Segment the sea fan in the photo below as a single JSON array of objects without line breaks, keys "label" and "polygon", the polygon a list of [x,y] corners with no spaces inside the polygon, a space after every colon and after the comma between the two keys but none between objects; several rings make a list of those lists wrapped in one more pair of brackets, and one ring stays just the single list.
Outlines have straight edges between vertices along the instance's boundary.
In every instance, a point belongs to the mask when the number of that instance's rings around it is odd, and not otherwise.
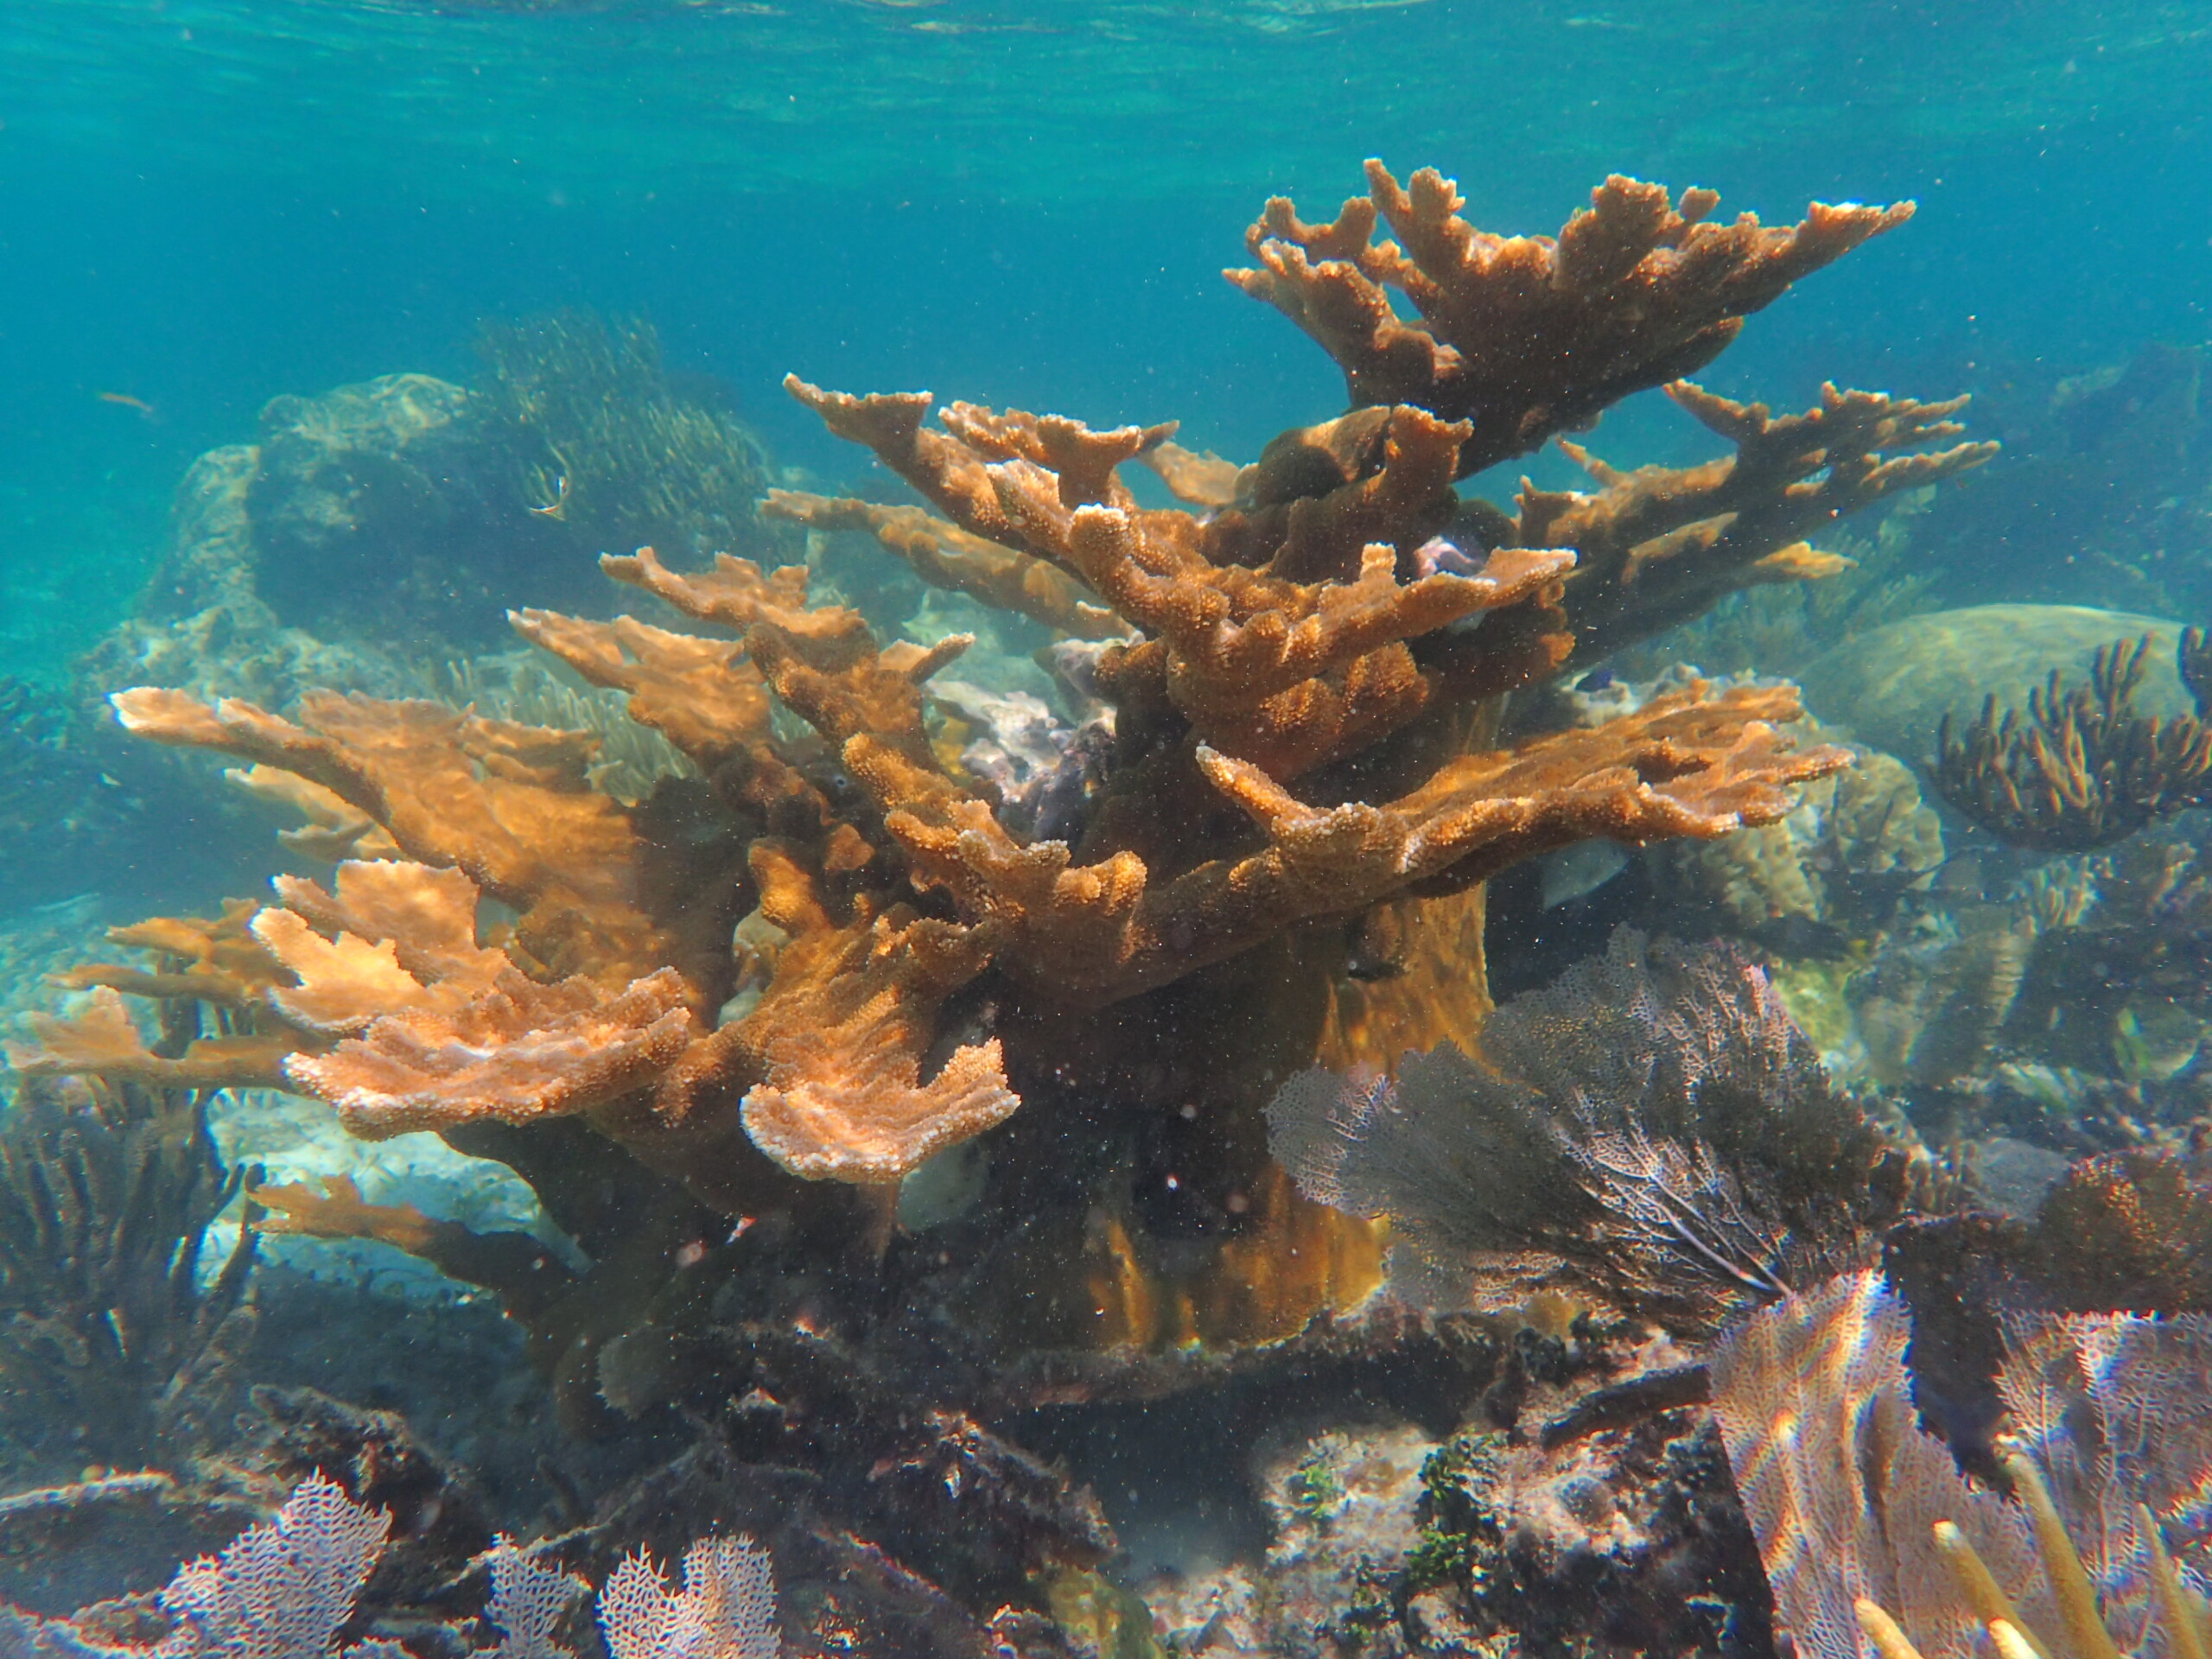
[{"label": "sea fan", "polygon": [[[245,1531],[220,1554],[183,1566],[158,1600],[172,1627],[154,1647],[104,1642],[83,1611],[72,1619],[48,1619],[0,1602],[0,1659],[332,1659],[334,1639],[355,1612],[356,1600],[383,1553],[391,1516],[353,1502],[340,1485],[318,1475],[301,1484],[272,1521]],[[614,1659],[776,1659],[781,1648],[771,1559],[751,1538],[709,1536],[693,1544],[684,1559],[686,1589],[671,1593],[642,1554],[626,1558],[600,1592],[599,1616]],[[483,1559],[492,1580],[487,1612],[502,1639],[477,1659],[575,1659],[555,1637],[559,1622],[585,1585],[501,1538]],[[377,1639],[344,1649],[336,1659],[414,1659],[397,1642]]]},{"label": "sea fan", "polygon": [[1503,1309],[1551,1287],[1655,1319],[1682,1334],[1709,1333],[1734,1312],[1861,1263],[1874,1229],[1901,1213],[1920,1172],[1847,1098],[1837,1094],[1761,969],[1732,946],[1681,947],[1623,931],[1605,955],[1500,1009],[1485,1027],[1480,1063],[1447,1046],[1404,1060],[1394,1084],[1310,1070],[1286,1084],[1268,1109],[1272,1148],[1308,1196],[1364,1216],[1389,1215],[1393,1225],[1392,1288],[1408,1301],[1440,1308]]},{"label": "sea fan", "polygon": [[781,1647],[771,1560],[749,1537],[709,1537],[694,1543],[683,1558],[683,1591],[673,1593],[642,1552],[625,1558],[601,1591],[598,1609],[601,1627],[614,1659],[776,1659]]},{"label": "sea fan", "polygon": [[1999,1656],[2202,1654],[2210,1641],[2203,1529],[2212,1428],[2203,1384],[2212,1333],[2202,1319],[2150,1320],[2126,1315],[2025,1320],[2012,1326],[2000,1384],[2018,1431],[2002,1462],[2019,1503],[1966,1481],[1944,1444],[1916,1427],[1904,1361],[1910,1317],[1874,1273],[1841,1278],[1753,1315],[1715,1345],[1711,1360],[1713,1403],[1746,1513],[1758,1535],[1779,1621],[1808,1659],[1903,1659],[1973,1650],[1986,1633]]}]

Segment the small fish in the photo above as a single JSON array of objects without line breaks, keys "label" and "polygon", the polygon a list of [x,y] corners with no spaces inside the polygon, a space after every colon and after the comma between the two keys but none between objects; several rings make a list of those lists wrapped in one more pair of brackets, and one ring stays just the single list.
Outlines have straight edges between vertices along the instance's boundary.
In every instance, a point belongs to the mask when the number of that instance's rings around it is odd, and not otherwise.
[{"label": "small fish", "polygon": [[137,412],[143,420],[155,421],[159,419],[158,412],[150,404],[133,395],[119,392],[102,391],[95,394],[99,401],[130,409]]},{"label": "small fish", "polygon": [[558,476],[556,498],[552,503],[541,506],[528,506],[527,511],[534,515],[561,521],[565,521],[565,509],[569,493],[569,476],[563,472]]}]

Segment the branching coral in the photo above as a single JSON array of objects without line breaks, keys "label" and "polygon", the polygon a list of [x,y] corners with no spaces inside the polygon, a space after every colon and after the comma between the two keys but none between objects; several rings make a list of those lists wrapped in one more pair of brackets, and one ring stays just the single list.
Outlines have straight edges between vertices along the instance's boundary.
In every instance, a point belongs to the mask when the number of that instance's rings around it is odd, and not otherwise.
[{"label": "branching coral", "polygon": [[[1716,357],[1738,334],[1744,317],[1770,303],[1799,279],[1911,216],[1911,203],[1884,208],[1816,204],[1796,227],[1766,227],[1748,213],[1725,226],[1703,223],[1719,200],[1712,190],[1686,191],[1678,210],[1664,188],[1614,175],[1558,236],[1503,238],[1478,231],[1458,215],[1463,202],[1453,182],[1425,168],[1403,186],[1377,161],[1368,162],[1369,195],[1347,200],[1334,222],[1306,225],[1287,199],[1273,199],[1246,238],[1260,270],[1229,273],[1239,288],[1276,306],[1321,344],[1344,371],[1356,407],[1410,403],[1471,424],[1458,461],[1461,475],[1535,448],[1555,432],[1582,429],[1619,398],[1692,372]],[[1387,296],[1395,288],[1415,306],[1418,321],[1400,318]],[[1399,239],[1373,243],[1379,219]]]},{"label": "branching coral", "polygon": [[2209,656],[2201,631],[2188,630],[2178,649],[2182,675],[2198,702],[2198,716],[2163,720],[2139,713],[2134,706],[2152,636],[2103,647],[2096,653],[2088,686],[2068,687],[2055,669],[2044,686],[2031,689],[2025,715],[1987,699],[1979,718],[1955,740],[1948,715],[1942,724],[1933,776],[1937,788],[1949,803],[1996,837],[2015,845],[2053,851],[2082,851],[2122,840],[2158,817],[2212,801],[2212,710],[2207,701]]},{"label": "branching coral", "polygon": [[1580,562],[1567,587],[1567,611],[1578,633],[1573,661],[1588,663],[1702,612],[1734,590],[1830,575],[1848,567],[1841,556],[1817,552],[1804,539],[1885,497],[1931,484],[1985,462],[1996,453],[1993,442],[1959,442],[1928,454],[1912,452],[1958,434],[1964,397],[1934,403],[1824,386],[1820,406],[1802,415],[1774,417],[1764,404],[1735,403],[1683,380],[1667,389],[1678,405],[1737,448],[1734,457],[1685,469],[1649,467],[1622,474],[1563,440],[1562,446],[1600,485],[1595,493],[1542,492],[1523,483],[1514,527],[1516,538],[1531,544],[1576,548]]},{"label": "branching coral", "polygon": [[1074,639],[1107,639],[1124,633],[1128,626],[1078,583],[1052,564],[984,539],[921,509],[777,489],[770,491],[763,510],[771,518],[787,519],[822,531],[854,531],[867,533],[934,586],[969,594],[997,608],[1023,615]]},{"label": "branching coral", "polygon": [[1790,930],[1863,928],[1885,920],[1906,890],[1926,884],[1943,861],[1943,845],[1937,815],[1924,804],[1912,772],[1891,756],[1852,745],[1853,766],[1804,786],[1798,807],[1781,822],[1711,842],[1678,842],[1652,849],[1657,868],[1664,873],[1670,906],[1684,917],[1684,926],[1706,926],[1713,908],[1726,917],[1731,931],[1754,937]]},{"label": "branching coral", "polygon": [[1393,1224],[1392,1283],[1401,1294],[1430,1306],[1497,1310],[1554,1289],[1658,1319],[1676,1331],[1707,1332],[1738,1306],[1782,1296],[1867,1252],[1872,1230],[1900,1213],[1916,1181],[1913,1164],[1827,1084],[1817,1058],[1757,966],[1724,946],[1688,950],[1622,932],[1606,956],[1501,1007],[1485,1026],[1479,1061],[1448,1047],[1406,1060],[1395,1084],[1365,1084],[1318,1070],[1291,1081],[1268,1109],[1274,1148],[1312,1197]]},{"label": "branching coral", "polygon": [[[882,643],[856,610],[810,601],[806,569],[665,561],[649,548],[602,560],[604,571],[674,613],[607,622],[529,610],[514,625],[685,758],[618,797],[597,735],[435,704],[311,695],[284,713],[142,688],[114,698],[125,728],[156,741],[227,753],[310,823],[301,850],[350,855],[328,887],[287,880],[274,901],[178,931],[151,967],[88,969],[101,1004],[45,1030],[42,1067],[217,1077],[228,1060],[328,1098],[364,1134],[428,1126],[516,1164],[557,1211],[588,1181],[595,1134],[726,1216],[775,1209],[796,1232],[882,1243],[883,1188],[994,1124],[1020,1155],[990,1161],[976,1274],[1019,1276],[1023,1250],[1081,1252],[1060,1223],[1098,1211],[1118,1269],[1147,1259],[1129,1194],[1155,1116],[1202,1126],[1167,1173],[1228,1280],[1186,1287],[1190,1308],[1230,1306],[1255,1285],[1306,1287],[1236,1330],[1295,1331],[1338,1279],[1270,1268],[1255,1251],[1340,1236],[1347,1260],[1368,1261],[1373,1230],[1306,1204],[1267,1165],[1256,1108],[1277,1079],[1322,1054],[1384,1058],[1480,1023],[1481,883],[1510,864],[1585,839],[1715,838],[1784,816],[1795,785],[1844,766],[1843,751],[1789,741],[1790,690],[1688,684],[1611,722],[1522,741],[1500,738],[1499,697],[1749,583],[1826,569],[1801,538],[1888,491],[1974,464],[1978,447],[1942,447],[1955,407],[1836,391],[1800,418],[1674,389],[1737,454],[1689,472],[1592,470],[1592,494],[1522,493],[1519,518],[1458,497],[1455,480],[1707,360],[1789,283],[1903,217],[1902,210],[1819,209],[1794,230],[1700,225],[1711,203],[1616,180],[1558,239],[1484,238],[1433,174],[1403,191],[1376,168],[1370,207],[1315,231],[1274,206],[1255,239],[1268,291],[1348,362],[1358,409],[1281,437],[1248,468],[1177,448],[1170,424],[1096,429],[1069,418],[901,396],[790,390],[921,493],[925,509],[779,495],[771,511],[812,525],[864,524],[928,580],[1024,614],[1091,655],[1099,711],[1050,817],[1028,814],[961,759],[925,688],[969,642]],[[1814,1190],[1744,1195],[1761,1234],[1758,1276],[1847,1244]],[[147,1048],[113,998],[124,991],[217,1007],[226,1025],[191,1053]],[[1720,1128],[1688,1119],[1634,1154],[1691,1160]],[[1179,505],[1145,506],[1122,480],[1130,463],[1154,468]],[[1863,1175],[1878,1155],[1853,1119],[1828,1149]],[[1612,1177],[1663,1209],[1675,1165]],[[1619,1224],[1657,1250],[1660,1211],[1630,1206],[1589,1233]],[[876,1189],[872,1205],[799,1188],[785,1172]],[[1358,941],[1389,936],[1402,979],[1384,984]],[[1426,322],[1389,319],[1382,283],[1410,295]],[[574,511],[590,507],[591,475],[575,456]],[[1405,244],[1370,245],[1378,213]]]}]

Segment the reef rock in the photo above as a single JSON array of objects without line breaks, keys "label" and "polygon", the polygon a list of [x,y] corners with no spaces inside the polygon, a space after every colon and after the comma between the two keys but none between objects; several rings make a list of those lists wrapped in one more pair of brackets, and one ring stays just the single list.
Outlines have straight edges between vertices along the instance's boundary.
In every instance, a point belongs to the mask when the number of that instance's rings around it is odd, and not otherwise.
[{"label": "reef rock", "polygon": [[1917,764],[1935,753],[1937,725],[1946,713],[1970,721],[1991,695],[2001,704],[2025,704],[2030,687],[2041,685],[2053,668],[2075,682],[2085,680],[2098,647],[2152,634],[2148,668],[2138,696],[2142,712],[2164,717],[2190,713],[2195,705],[2173,666],[2181,624],[2151,616],[2073,606],[1997,604],[1911,616],[1859,638],[1814,661],[1802,677],[1808,707],[1825,719],[1848,722],[1859,741]]},{"label": "reef rock", "polygon": [[[282,395],[264,406],[257,467],[246,493],[256,588],[283,622],[318,629],[355,618],[365,606],[385,613],[421,610],[452,628],[455,600],[485,608],[492,595],[455,591],[455,579],[491,562],[521,567],[531,521],[505,481],[496,446],[474,413],[472,395],[464,388],[422,374],[394,374],[310,397]],[[487,635],[501,620],[495,609],[478,620]]]}]

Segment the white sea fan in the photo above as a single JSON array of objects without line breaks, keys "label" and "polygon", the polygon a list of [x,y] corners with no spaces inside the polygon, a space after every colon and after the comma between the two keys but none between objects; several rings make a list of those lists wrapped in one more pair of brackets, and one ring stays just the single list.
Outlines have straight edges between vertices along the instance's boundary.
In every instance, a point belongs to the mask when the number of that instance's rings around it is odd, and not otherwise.
[{"label": "white sea fan", "polygon": [[[299,1485],[272,1521],[243,1533],[220,1554],[183,1566],[160,1597],[163,1611],[177,1622],[175,1631],[160,1649],[165,1656],[222,1656],[222,1659],[325,1659],[383,1550],[391,1528],[389,1515],[353,1503],[340,1486],[318,1474]],[[373,1643],[347,1650],[353,1656],[379,1656],[396,1650],[391,1644]]]},{"label": "white sea fan", "polygon": [[499,1630],[501,1640],[485,1659],[574,1659],[573,1654],[554,1639],[558,1623],[570,1604],[589,1588],[580,1578],[538,1564],[503,1535],[486,1554],[492,1584],[488,1614]]},{"label": "white sea fan", "polygon": [[601,1590],[597,1613],[609,1648],[616,1659],[777,1659],[781,1649],[771,1558],[749,1536],[709,1536],[695,1542],[683,1558],[683,1591],[672,1592],[643,1551],[625,1558]]},{"label": "white sea fan", "polygon": [[2153,1624],[2154,1596],[2141,1520],[2146,1508],[2185,1583],[2197,1594],[2212,1586],[2212,1319],[2187,1315],[2158,1319],[2108,1313],[2056,1317],[2017,1316],[2005,1321],[2006,1353],[1999,1381],[2015,1440],[2044,1469],[2055,1504],[2098,1590],[2104,1619],[2123,1649],[2139,1649]]}]

